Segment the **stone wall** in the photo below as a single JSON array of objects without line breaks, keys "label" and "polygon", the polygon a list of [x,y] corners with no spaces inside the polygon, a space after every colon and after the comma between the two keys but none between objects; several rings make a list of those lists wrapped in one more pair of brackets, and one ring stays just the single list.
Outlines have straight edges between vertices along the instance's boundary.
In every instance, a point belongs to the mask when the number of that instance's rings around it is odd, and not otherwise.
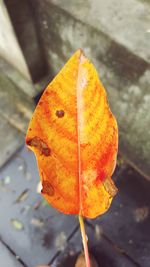
[{"label": "stone wall", "polygon": [[31,77],[26,63],[25,59],[23,55],[19,44],[13,27],[7,10],[3,0],[1,0],[0,3],[0,55],[18,70],[27,80],[31,81]]},{"label": "stone wall", "polygon": [[150,149],[150,87],[150,52],[149,48],[150,42],[150,36],[149,32],[150,22],[150,6],[146,3],[141,2],[137,0],[125,1],[110,0],[100,1],[95,0],[87,1],[80,0],[76,1],[44,0],[46,1],[33,0],[32,4],[37,24],[46,55],[48,66],[52,77],[56,74],[71,55],[77,48],[82,48],[87,56],[90,58],[97,68],[103,83],[107,90],[110,103],[119,123],[120,137],[120,150],[127,160],[148,178],[150,177],[150,167],[149,163]]}]

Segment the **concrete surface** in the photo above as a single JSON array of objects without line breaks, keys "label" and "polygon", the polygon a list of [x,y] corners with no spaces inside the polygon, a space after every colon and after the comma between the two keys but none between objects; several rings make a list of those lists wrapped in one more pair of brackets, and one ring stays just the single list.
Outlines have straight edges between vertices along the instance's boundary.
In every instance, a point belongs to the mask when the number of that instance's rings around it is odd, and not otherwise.
[{"label": "concrete surface", "polygon": [[21,72],[24,77],[28,80],[31,81],[31,77],[24,57],[17,39],[16,36],[15,32],[11,23],[11,22],[7,9],[3,0],[1,0],[0,3],[0,26],[1,24],[0,31],[0,55],[11,64],[20,72]]},{"label": "concrete surface", "polygon": [[24,141],[23,134],[14,127],[9,123],[0,115],[0,146],[1,150],[0,157],[0,167],[4,165],[13,154],[23,145]]},{"label": "concrete surface", "polygon": [[109,0],[102,1],[96,0],[90,0],[86,1],[80,0],[75,1],[59,0],[47,0],[44,2],[48,2],[57,6],[85,24],[93,27],[99,31],[110,36],[111,39],[116,41],[119,44],[124,46],[133,53],[137,55],[146,61],[150,63],[150,52],[149,48],[150,40],[150,35],[148,31],[150,28],[150,6],[146,2],[144,3],[138,0],[125,0],[127,1]]},{"label": "concrete surface", "polygon": [[[118,3],[118,1],[89,1],[85,2],[80,0],[76,2],[70,1],[63,1],[55,0],[51,1],[48,0],[44,1],[34,1],[35,12],[37,17],[37,21],[48,62],[50,71],[53,72],[53,76],[58,72],[67,60],[78,47],[83,48],[84,52],[92,61],[95,65],[97,69],[102,81],[106,88],[109,96],[109,100],[113,110],[118,120],[120,132],[120,150],[134,167],[135,166],[146,178],[150,179],[150,167],[149,163],[150,149],[150,131],[149,127],[150,123],[149,109],[150,101],[150,87],[149,72],[150,68],[149,61],[149,40],[150,36],[147,30],[150,24],[150,6],[145,3],[135,0]],[[51,15],[48,14],[51,10]]]},{"label": "concrete surface", "polygon": [[49,206],[42,203],[42,198],[40,194],[37,194],[37,186],[39,182],[39,176],[35,160],[33,153],[27,151],[27,148],[23,148],[20,152],[16,153],[14,157],[0,172],[0,214],[2,214],[0,222],[0,237],[3,241],[21,260],[25,266],[32,267],[43,264],[48,264],[58,252],[63,250],[67,245],[67,241],[70,236],[75,230],[78,224],[75,216],[67,216],[58,212]]},{"label": "concrete surface", "polygon": [[[0,249],[0,262],[12,263],[11,267],[15,264],[18,267],[34,267],[40,264],[49,264],[53,267],[74,267],[74,263],[82,247],[78,221],[76,216],[63,215],[49,206],[45,205],[40,194],[36,192],[39,177],[34,155],[25,148],[23,148],[15,154],[13,158],[0,170],[0,212],[1,216],[0,225]],[[150,246],[149,240],[150,232],[149,226],[150,220],[150,184],[131,168],[129,168],[121,159],[114,175],[114,180],[119,190],[117,195],[114,199],[108,212],[102,216],[94,220],[86,220],[86,228],[90,252],[94,255],[100,266],[123,267],[149,267],[150,256],[149,252]],[[4,264],[3,266],[9,267]]]},{"label": "concrete surface", "polygon": [[17,260],[11,252],[7,249],[5,245],[3,245],[0,241],[0,258],[1,266],[6,267],[23,267],[23,265],[19,262]]},{"label": "concrete surface", "polygon": [[26,62],[28,68],[33,82],[37,82],[43,78],[46,74],[47,70],[46,62],[44,58],[44,53],[39,39],[38,32],[36,29],[36,27],[32,10],[30,3],[30,1],[22,0],[23,1],[17,0],[5,0],[5,2],[8,12],[10,16],[11,22],[15,31],[17,38],[18,42],[20,46]]}]

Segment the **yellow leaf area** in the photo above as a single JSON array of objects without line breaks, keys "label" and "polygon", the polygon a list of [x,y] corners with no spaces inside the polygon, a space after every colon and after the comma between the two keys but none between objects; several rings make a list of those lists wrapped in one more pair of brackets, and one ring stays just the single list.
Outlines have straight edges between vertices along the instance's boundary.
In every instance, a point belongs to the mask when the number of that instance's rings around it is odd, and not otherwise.
[{"label": "yellow leaf area", "polygon": [[79,214],[85,217],[94,218],[103,213],[108,209],[113,198],[117,191],[111,177],[115,167],[118,144],[118,132],[116,120],[111,112],[108,104],[105,90],[99,79],[98,75],[95,68],[90,61],[86,58],[81,50],[77,50],[58,74],[47,87],[42,96],[37,106],[30,122],[26,138],[26,142],[29,148],[35,153],[40,174],[43,189],[41,191],[46,200],[54,207],[60,211],[67,214]]}]

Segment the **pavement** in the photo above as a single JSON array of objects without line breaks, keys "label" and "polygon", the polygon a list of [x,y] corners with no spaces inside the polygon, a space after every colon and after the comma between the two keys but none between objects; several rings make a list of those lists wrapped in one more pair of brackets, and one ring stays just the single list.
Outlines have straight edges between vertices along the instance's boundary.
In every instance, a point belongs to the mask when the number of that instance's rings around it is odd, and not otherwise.
[{"label": "pavement", "polygon": [[[37,187],[39,179],[36,162],[33,153],[29,152],[25,146],[22,146],[1,169],[0,174],[0,212],[1,216],[0,225],[0,261],[3,267],[14,267],[19,266],[32,267],[42,264],[50,264],[57,267],[66,266],[73,267],[77,256],[82,249],[82,245],[78,221],[78,217],[61,214],[48,205],[37,192]],[[100,266],[106,267],[110,265],[116,267],[122,266],[131,267],[136,266],[149,267],[150,256],[149,252],[150,248],[150,230],[149,226],[150,222],[150,184],[138,173],[130,167],[120,158],[114,175],[114,179],[119,191],[112,204],[108,212],[102,216],[94,220],[86,220],[86,227],[89,243],[90,252],[94,255]]]}]

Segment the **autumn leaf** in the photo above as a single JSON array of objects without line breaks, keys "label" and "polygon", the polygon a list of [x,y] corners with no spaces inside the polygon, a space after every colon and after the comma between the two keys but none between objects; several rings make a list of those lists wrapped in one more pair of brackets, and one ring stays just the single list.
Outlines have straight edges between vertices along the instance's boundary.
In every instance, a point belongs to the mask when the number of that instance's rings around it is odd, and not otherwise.
[{"label": "autumn leaf", "polygon": [[35,153],[41,178],[42,188],[42,193],[46,200],[54,207],[60,211],[67,214],[78,214],[85,217],[94,218],[107,211],[117,190],[111,178],[116,164],[116,159],[118,144],[118,133],[117,124],[115,118],[111,112],[108,104],[105,90],[99,79],[98,75],[95,68],[90,61],[86,58],[81,50],[77,50],[60,72],[52,81],[45,90],[37,106],[30,122],[26,138],[26,142],[29,148]]}]

